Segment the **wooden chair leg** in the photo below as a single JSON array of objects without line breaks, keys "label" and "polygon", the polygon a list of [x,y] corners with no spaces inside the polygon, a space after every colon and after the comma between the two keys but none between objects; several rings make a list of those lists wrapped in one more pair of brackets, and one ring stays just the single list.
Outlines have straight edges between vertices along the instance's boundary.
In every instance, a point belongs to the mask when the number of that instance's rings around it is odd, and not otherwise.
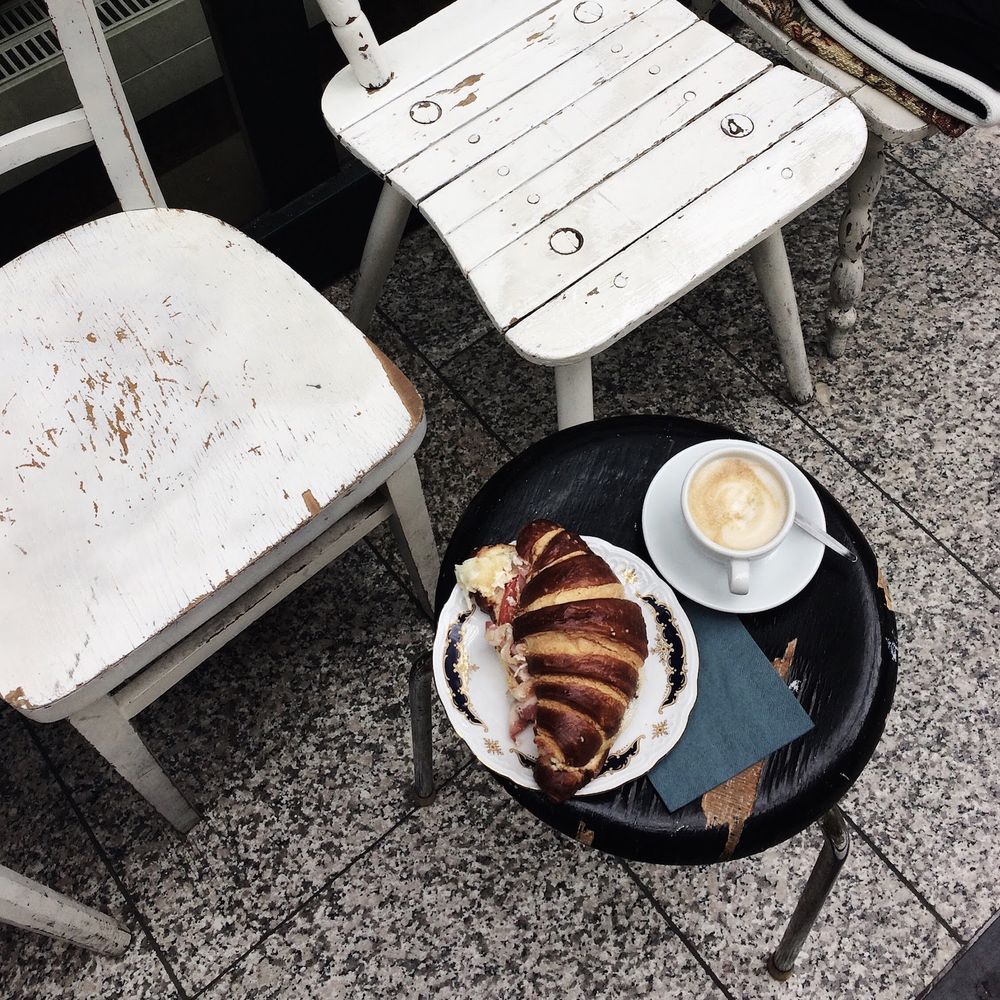
[{"label": "wooden chair leg", "polygon": [[440,561],[415,459],[411,459],[387,480],[386,486],[395,511],[389,522],[421,604],[429,615],[433,616],[433,607]]},{"label": "wooden chair leg", "polygon": [[826,316],[827,348],[831,357],[838,358],[844,354],[848,337],[854,329],[857,321],[856,307],[862,292],[865,270],[862,256],[872,233],[874,214],[874,204],[883,181],[885,158],[883,139],[870,132],[865,153],[861,163],[848,182],[848,204],[841,218],[839,232],[839,255],[833,267],[830,284],[830,303]]},{"label": "wooden chair leg", "polygon": [[594,414],[591,358],[587,358],[568,365],[554,367],[558,428],[563,429],[582,423],[594,421]]},{"label": "wooden chair leg", "polygon": [[793,398],[802,404],[812,397],[813,391],[793,283],[781,231],[777,230],[754,247],[749,253],[759,286],[769,313],[772,328],[777,339],[779,352]]},{"label": "wooden chair leg", "polygon": [[835,806],[818,821],[825,838],[823,847],[805,886],[780,943],[768,960],[768,972],[775,980],[784,981],[790,978],[794,971],[795,961],[823,906],[850,852],[851,834],[845,818],[839,806]]},{"label": "wooden chair leg", "polygon": [[117,921],[103,913],[63,895],[0,864],[0,922],[111,956],[120,957],[127,949],[131,940],[130,932]]},{"label": "wooden chair leg", "polygon": [[358,280],[354,290],[348,315],[352,323],[364,332],[368,331],[380,295],[396,254],[410,212],[411,206],[404,196],[386,182],[383,187],[368,235],[363,253]]},{"label": "wooden chair leg", "polygon": [[131,933],[115,919],[59,893],[0,864],[0,922],[104,954],[119,957],[126,951],[131,941]]},{"label": "wooden chair leg", "polygon": [[112,697],[106,695],[70,718],[70,722],[125,779],[169,822],[181,833],[186,833],[198,822],[199,817],[188,801],[170,780],[145,745],[129,720],[121,711]]}]

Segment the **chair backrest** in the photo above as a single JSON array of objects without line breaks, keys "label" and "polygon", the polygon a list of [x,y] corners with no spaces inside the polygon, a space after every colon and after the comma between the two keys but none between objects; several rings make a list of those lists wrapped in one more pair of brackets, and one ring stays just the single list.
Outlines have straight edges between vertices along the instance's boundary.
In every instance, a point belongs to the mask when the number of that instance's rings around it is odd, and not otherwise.
[{"label": "chair backrest", "polygon": [[369,91],[379,89],[392,79],[392,74],[384,63],[379,45],[368,20],[361,8],[359,0],[319,0],[320,7],[332,29],[335,38],[348,60],[359,83]]},{"label": "chair backrest", "polygon": [[95,142],[122,208],[128,210],[164,206],[164,200],[150,165],[128,105],[92,0],[48,0],[48,7],[82,108],[53,116],[0,136],[0,174],[48,154]]}]

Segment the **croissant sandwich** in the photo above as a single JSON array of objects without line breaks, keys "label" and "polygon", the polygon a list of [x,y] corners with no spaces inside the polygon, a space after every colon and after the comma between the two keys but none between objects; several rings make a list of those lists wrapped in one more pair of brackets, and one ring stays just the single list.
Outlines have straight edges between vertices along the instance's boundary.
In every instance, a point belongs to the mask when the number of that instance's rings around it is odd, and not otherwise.
[{"label": "croissant sandwich", "polygon": [[600,773],[638,686],[639,672],[648,654],[645,622],[639,605],[624,597],[624,588],[604,559],[592,552],[582,539],[554,522],[539,519],[523,527],[515,545],[497,544],[483,547],[455,569],[458,582],[490,617],[485,635],[505,666],[513,705],[511,731],[514,737],[533,722],[538,755],[534,773],[538,786],[552,799],[563,802]]}]

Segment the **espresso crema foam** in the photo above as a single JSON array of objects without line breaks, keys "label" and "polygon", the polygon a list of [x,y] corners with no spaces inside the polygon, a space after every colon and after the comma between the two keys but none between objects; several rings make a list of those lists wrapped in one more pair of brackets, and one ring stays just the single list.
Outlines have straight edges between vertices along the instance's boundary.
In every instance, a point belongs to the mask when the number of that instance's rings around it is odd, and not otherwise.
[{"label": "espresso crema foam", "polygon": [[742,457],[722,456],[705,464],[692,479],[688,494],[688,504],[692,518],[700,529],[710,540],[723,547],[738,550],[752,550],[764,545],[773,539],[782,528],[788,512],[788,505],[783,484],[767,466]]}]

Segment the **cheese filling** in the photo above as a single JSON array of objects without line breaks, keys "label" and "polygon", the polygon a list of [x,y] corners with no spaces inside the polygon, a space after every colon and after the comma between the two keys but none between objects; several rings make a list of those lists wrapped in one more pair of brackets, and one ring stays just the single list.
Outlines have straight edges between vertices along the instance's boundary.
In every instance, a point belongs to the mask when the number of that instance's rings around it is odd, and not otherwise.
[{"label": "cheese filling", "polygon": [[456,567],[456,581],[472,597],[478,596],[488,604],[491,620],[485,626],[485,639],[496,651],[506,670],[508,689],[512,699],[512,706],[510,726],[512,738],[516,738],[534,719],[537,700],[534,695],[533,684],[527,674],[523,644],[514,644],[512,622],[526,574],[526,566],[512,545],[493,545],[481,549],[472,557]]}]

